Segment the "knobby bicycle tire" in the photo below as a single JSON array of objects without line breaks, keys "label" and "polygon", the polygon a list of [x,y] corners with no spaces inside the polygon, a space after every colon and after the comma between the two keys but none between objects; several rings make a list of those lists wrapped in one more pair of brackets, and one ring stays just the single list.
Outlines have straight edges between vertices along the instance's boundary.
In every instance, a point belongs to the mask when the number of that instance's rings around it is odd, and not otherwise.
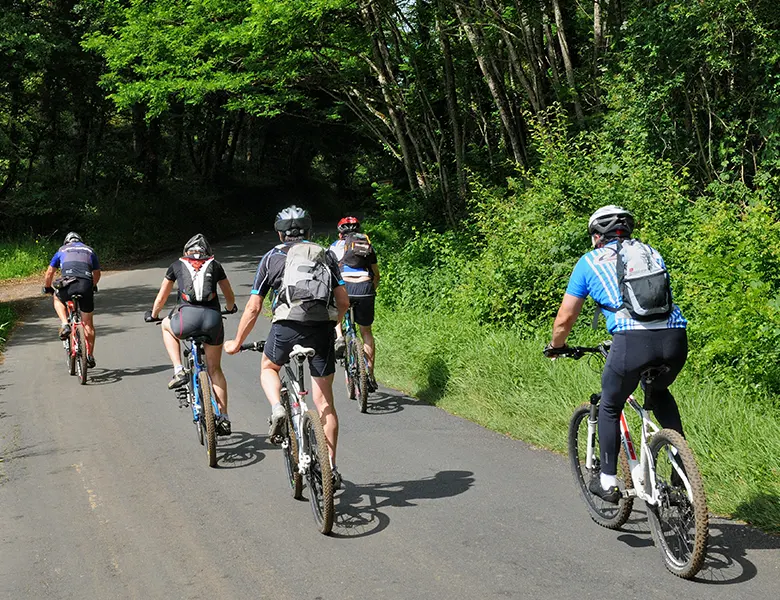
[{"label": "knobby bicycle tire", "polygon": [[87,347],[84,326],[80,324],[76,328],[76,348],[77,370],[80,384],[84,386],[87,382],[87,372],[88,368],[87,363]]},{"label": "knobby bicycle tire", "polygon": [[290,408],[289,398],[289,394],[286,389],[282,389],[281,400],[286,412],[286,419],[285,436],[282,445],[285,468],[290,486],[292,491],[293,498],[300,499],[302,496],[303,480],[298,468],[298,442],[294,430]]},{"label": "knobby bicycle tire", "polygon": [[356,372],[355,384],[356,390],[356,398],[358,401],[358,405],[361,413],[367,413],[368,389],[368,378],[365,357],[363,350],[361,341],[355,335],[351,341],[353,354],[355,358]]},{"label": "knobby bicycle tire", "polygon": [[[684,438],[678,432],[668,429],[663,429],[653,435],[649,442],[649,448],[655,468],[656,485],[660,496],[658,505],[648,505],[648,521],[656,545],[660,550],[667,569],[676,576],[686,579],[694,577],[702,567],[706,554],[709,534],[708,525],[708,512],[702,479],[693,454]],[[687,492],[681,480],[675,485],[671,460],[681,461],[683,470],[690,484],[691,494]],[[676,450],[676,456],[671,452],[672,447]],[[666,447],[669,451],[663,452]]]},{"label": "knobby bicycle tire", "polygon": [[[609,529],[618,529],[627,521],[631,513],[633,505],[633,498],[621,498],[617,505],[605,502],[590,492],[588,488],[589,481],[593,477],[599,477],[601,472],[599,454],[598,435],[596,431],[596,438],[594,466],[591,470],[587,469],[584,455],[587,447],[587,423],[591,407],[591,403],[584,403],[576,409],[570,421],[568,439],[570,465],[576,486],[585,502],[589,514],[593,521],[602,526]],[[618,479],[619,488],[623,489],[633,487],[629,466],[623,448],[621,447],[619,459],[620,470],[623,477]]]},{"label": "knobby bicycle tire", "polygon": [[76,355],[73,351],[73,347],[75,340],[75,336],[70,333],[67,342],[66,355],[68,370],[70,376],[76,375]]},{"label": "knobby bicycle tire", "polygon": [[304,442],[307,446],[306,450],[311,455],[311,461],[307,473],[307,482],[309,489],[310,500],[315,520],[321,533],[328,534],[332,530],[334,515],[334,493],[329,454],[326,439],[320,418],[316,411],[310,410],[303,415],[302,427]]},{"label": "knobby bicycle tire", "polygon": [[198,375],[198,384],[201,394],[201,402],[203,411],[202,416],[205,422],[206,432],[206,445],[209,467],[217,467],[217,454],[216,449],[217,445],[216,438],[216,426],[214,410],[212,405],[211,394],[212,394],[207,373],[202,370]]},{"label": "knobby bicycle tire", "polygon": [[354,339],[354,335],[349,332],[345,336],[345,349],[344,362],[345,380],[348,398],[351,400],[356,400],[356,387],[354,373],[355,365],[352,352],[352,340]]}]

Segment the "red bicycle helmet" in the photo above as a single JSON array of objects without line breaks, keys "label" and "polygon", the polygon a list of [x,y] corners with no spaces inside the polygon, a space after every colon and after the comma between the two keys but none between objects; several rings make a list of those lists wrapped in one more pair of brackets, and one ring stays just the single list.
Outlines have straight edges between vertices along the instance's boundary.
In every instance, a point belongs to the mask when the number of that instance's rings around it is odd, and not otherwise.
[{"label": "red bicycle helmet", "polygon": [[360,222],[356,217],[352,216],[348,216],[341,219],[338,223],[337,228],[339,233],[356,232],[360,230]]}]

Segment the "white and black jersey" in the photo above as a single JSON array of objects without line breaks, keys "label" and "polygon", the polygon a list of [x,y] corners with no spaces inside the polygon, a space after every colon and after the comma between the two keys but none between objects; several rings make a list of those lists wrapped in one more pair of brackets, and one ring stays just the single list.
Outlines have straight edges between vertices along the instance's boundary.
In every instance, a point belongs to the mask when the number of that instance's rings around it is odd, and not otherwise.
[{"label": "white and black jersey", "polygon": [[217,283],[228,278],[221,264],[212,257],[200,259],[185,256],[170,265],[166,273],[165,278],[171,281],[176,281],[178,286],[178,304],[187,304],[210,307],[219,310],[220,305],[217,293]]}]

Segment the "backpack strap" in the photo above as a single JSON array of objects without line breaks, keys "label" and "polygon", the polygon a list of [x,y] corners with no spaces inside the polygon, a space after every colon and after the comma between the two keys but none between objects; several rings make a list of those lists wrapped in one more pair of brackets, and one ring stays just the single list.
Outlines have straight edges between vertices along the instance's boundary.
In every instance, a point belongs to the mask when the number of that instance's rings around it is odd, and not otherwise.
[{"label": "backpack strap", "polygon": [[[599,329],[599,317],[601,314],[600,309],[606,310],[613,313],[617,313],[620,309],[617,309],[594,301],[596,305],[591,325],[593,329]],[[616,238],[618,246],[616,250],[605,245],[604,247],[616,252],[617,265],[622,271],[622,262],[620,259],[620,252],[622,249],[620,238]],[[620,274],[618,271],[617,275],[618,283],[620,279]]]}]

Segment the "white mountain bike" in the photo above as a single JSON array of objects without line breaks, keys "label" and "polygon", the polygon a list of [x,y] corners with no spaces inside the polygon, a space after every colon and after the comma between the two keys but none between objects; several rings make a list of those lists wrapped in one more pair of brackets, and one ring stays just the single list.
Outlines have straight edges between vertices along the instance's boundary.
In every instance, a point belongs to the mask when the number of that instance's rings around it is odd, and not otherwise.
[{"label": "white mountain bike", "polygon": [[[708,539],[708,512],[702,480],[693,454],[682,435],[670,429],[659,429],[650,419],[648,402],[642,407],[632,395],[626,402],[641,418],[641,444],[638,456],[624,412],[620,419],[621,443],[618,479],[621,497],[617,505],[609,503],[591,493],[588,488],[589,481],[601,474],[598,434],[598,407],[601,394],[592,394],[590,402],[579,405],[570,421],[568,437],[570,463],[576,484],[592,519],[600,525],[610,529],[618,529],[629,519],[635,498],[643,499],[647,507],[648,522],[655,542],[669,571],[682,578],[692,579],[701,568],[706,555]],[[589,354],[606,359],[611,343],[605,342],[595,347],[567,347],[547,353],[577,359]],[[668,370],[667,365],[645,369],[641,376],[647,399],[654,379]]]}]

